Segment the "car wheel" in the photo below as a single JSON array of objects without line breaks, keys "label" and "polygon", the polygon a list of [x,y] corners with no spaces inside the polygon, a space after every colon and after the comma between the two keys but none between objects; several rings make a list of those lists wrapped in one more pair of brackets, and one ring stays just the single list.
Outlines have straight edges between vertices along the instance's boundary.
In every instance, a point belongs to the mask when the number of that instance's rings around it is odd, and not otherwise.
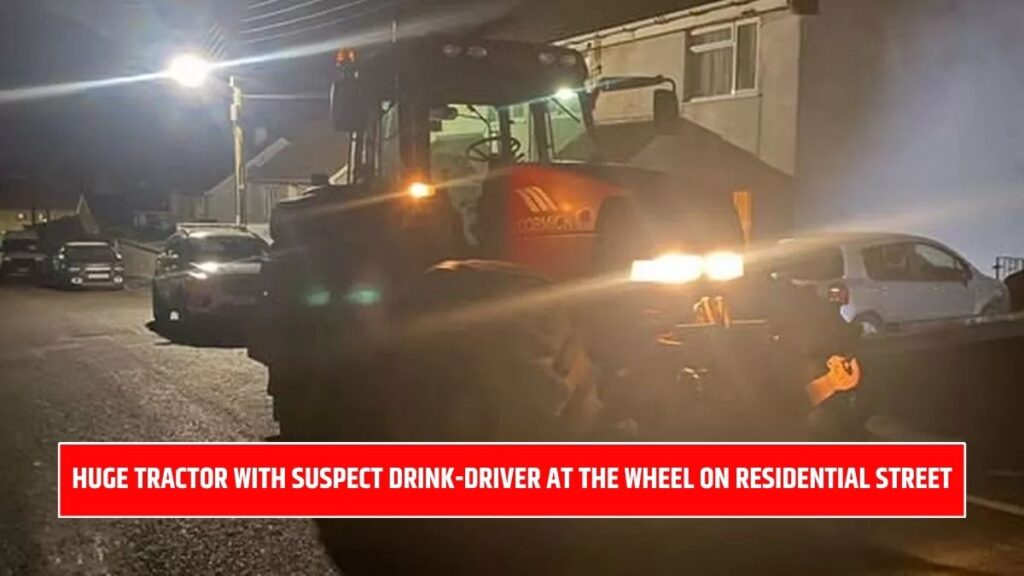
[{"label": "car wheel", "polygon": [[859,316],[854,319],[853,323],[860,326],[861,336],[875,336],[884,334],[885,330],[885,323],[878,315],[871,313],[867,313]]}]

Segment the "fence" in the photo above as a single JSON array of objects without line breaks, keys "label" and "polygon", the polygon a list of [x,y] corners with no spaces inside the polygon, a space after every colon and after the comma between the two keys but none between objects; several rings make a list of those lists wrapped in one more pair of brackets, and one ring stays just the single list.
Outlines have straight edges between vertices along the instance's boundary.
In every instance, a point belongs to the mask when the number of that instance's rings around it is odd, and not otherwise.
[{"label": "fence", "polygon": [[998,256],[994,268],[996,274],[996,278],[1002,280],[1015,273],[1024,270],[1024,258],[1018,257]]},{"label": "fence", "polygon": [[126,276],[130,277],[147,279],[152,278],[155,268],[156,259],[161,249],[158,245],[141,243],[133,241],[120,240],[118,244],[119,250],[122,256]]}]

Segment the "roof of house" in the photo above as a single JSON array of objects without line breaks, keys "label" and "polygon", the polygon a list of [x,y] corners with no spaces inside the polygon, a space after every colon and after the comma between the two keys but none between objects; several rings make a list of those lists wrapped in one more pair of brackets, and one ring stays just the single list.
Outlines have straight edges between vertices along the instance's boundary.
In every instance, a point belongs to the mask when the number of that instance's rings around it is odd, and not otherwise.
[{"label": "roof of house", "polygon": [[331,123],[325,120],[307,125],[297,136],[291,139],[291,144],[260,166],[250,169],[248,174],[250,182],[261,182],[309,183],[312,174],[325,174],[330,176],[336,173],[347,163],[349,146],[349,141],[345,134],[335,131]]},{"label": "roof of house", "polygon": [[484,27],[485,34],[496,37],[539,42],[548,42],[580,34],[713,2],[714,0],[645,0],[641,2],[630,2],[622,0],[524,0],[520,6],[508,16]]}]

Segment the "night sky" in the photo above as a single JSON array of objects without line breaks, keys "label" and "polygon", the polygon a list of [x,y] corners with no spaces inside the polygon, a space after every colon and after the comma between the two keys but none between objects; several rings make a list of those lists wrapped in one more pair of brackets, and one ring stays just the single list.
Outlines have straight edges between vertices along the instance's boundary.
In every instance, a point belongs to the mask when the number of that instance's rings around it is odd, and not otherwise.
[{"label": "night sky", "polygon": [[[613,0],[497,0],[491,1],[439,0],[7,0],[0,23],[0,90],[136,75],[161,70],[173,55],[184,50],[212,50],[221,60],[261,55],[385,26],[395,14],[409,23],[423,17],[436,17],[455,29],[544,40],[591,28],[695,4],[695,0],[651,0],[634,4]],[[0,102],[0,179],[14,177],[51,181],[68,190],[88,189],[98,193],[130,192],[138,188],[199,191],[230,172],[231,150],[224,86],[215,84],[193,93],[161,81],[149,81],[102,88],[44,99]],[[238,68],[248,91],[280,93],[326,91],[331,72],[331,54]],[[282,104],[255,103],[247,109],[250,128],[265,127],[270,135],[288,135],[297,128],[327,113],[322,102],[293,102]]]}]

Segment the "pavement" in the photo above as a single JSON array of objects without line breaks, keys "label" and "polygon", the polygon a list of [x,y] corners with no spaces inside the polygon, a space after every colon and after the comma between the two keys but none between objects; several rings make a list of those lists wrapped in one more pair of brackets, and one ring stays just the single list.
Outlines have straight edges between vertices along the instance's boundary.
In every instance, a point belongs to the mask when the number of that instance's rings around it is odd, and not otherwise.
[{"label": "pavement", "polygon": [[[229,339],[198,346],[175,343],[147,327],[150,317],[148,288],[137,286],[121,292],[65,292],[21,284],[0,285],[0,574],[337,574],[319,542],[314,522],[303,520],[58,520],[56,510],[56,459],[57,441],[261,441],[278,434],[265,391],[265,370]],[[626,521],[574,522],[566,521],[476,522],[474,533],[520,532],[501,555],[483,555],[468,542],[448,553],[475,558],[478,573],[537,574],[751,574],[1024,574],[1024,470],[1004,464],[995,467],[971,460],[967,520]],[[400,533],[411,524],[349,523],[356,533],[380,530]],[[445,573],[431,564],[430,549],[425,554],[422,572]],[[899,426],[889,425],[890,434],[901,434]]]}]

